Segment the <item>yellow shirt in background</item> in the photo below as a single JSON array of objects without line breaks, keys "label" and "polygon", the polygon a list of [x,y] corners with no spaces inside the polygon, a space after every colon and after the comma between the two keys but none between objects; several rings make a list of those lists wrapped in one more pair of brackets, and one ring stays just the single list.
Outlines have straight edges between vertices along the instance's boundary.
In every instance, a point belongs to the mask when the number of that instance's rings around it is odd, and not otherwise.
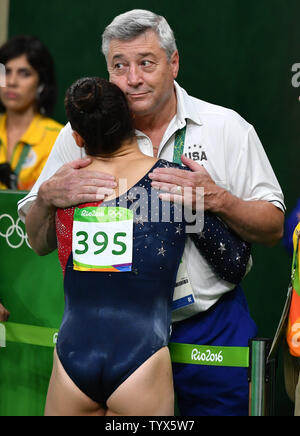
[{"label": "yellow shirt in background", "polygon": [[[299,222],[295,229],[294,233],[293,234],[293,240],[294,252],[296,253],[297,257],[297,259],[295,260],[298,266],[296,273],[298,275],[297,280],[295,280],[294,286],[298,287],[297,292],[300,293],[300,286],[299,288],[300,282],[300,236],[300,222]],[[297,248],[297,243],[298,245],[298,251]]]},{"label": "yellow shirt in background", "polygon": [[[54,143],[60,131],[63,126],[59,123],[50,118],[46,118],[39,114],[36,114],[29,127],[20,140],[15,146],[10,163],[13,171],[18,170],[18,190],[30,190],[39,176],[45,164]],[[6,114],[0,115],[0,164],[7,161],[7,145],[6,122]],[[6,189],[6,188],[0,181],[0,189]]]}]

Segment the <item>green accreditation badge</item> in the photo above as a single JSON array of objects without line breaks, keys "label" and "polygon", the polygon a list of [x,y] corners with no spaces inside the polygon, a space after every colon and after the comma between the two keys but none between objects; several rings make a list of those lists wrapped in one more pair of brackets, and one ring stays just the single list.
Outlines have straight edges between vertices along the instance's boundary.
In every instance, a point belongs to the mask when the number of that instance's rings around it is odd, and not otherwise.
[{"label": "green accreditation badge", "polygon": [[82,271],[115,272],[124,272],[132,270],[133,232],[133,212],[128,209],[120,207],[85,207],[85,208],[75,208],[73,223],[73,240],[72,244],[73,260],[73,266],[74,270]]}]

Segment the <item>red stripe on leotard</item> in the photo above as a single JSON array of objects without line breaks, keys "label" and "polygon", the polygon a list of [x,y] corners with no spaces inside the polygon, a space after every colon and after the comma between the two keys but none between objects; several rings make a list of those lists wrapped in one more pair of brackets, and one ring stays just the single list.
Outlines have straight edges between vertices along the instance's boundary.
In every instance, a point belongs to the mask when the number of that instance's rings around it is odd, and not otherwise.
[{"label": "red stripe on leotard", "polygon": [[[58,251],[58,255],[61,266],[62,267],[63,275],[65,275],[65,271],[68,260],[70,255],[72,251],[72,243],[73,221],[75,207],[64,209],[57,209],[56,218],[56,230]],[[99,202],[82,204],[77,206],[78,208],[91,207],[96,207],[100,205],[102,201]]]}]

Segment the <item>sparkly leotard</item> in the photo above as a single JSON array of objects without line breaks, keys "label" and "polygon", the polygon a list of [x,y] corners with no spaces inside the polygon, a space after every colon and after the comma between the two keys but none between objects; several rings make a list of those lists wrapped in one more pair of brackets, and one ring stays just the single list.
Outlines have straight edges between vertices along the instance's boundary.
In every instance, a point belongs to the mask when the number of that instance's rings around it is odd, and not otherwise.
[{"label": "sparkly leotard", "polygon": [[[59,255],[64,274],[65,308],[57,343],[58,356],[66,372],[79,388],[92,399],[105,406],[107,399],[135,370],[157,351],[168,344],[170,332],[172,300],[177,271],[183,252],[186,238],[184,222],[180,223],[175,219],[177,207],[170,207],[170,218],[167,223],[157,219],[162,213],[162,204],[160,200],[153,202],[153,197],[159,194],[151,188],[151,181],[146,174],[129,192],[114,200],[91,205],[99,207],[124,205],[124,201],[128,208],[133,205],[140,188],[144,189],[148,196],[135,210],[135,218],[133,228],[132,270],[123,272],[104,272],[78,271],[73,268],[72,235],[74,208],[57,211],[56,223]],[[213,226],[219,234],[218,243],[224,236],[228,237],[228,232],[222,222],[212,215],[206,214],[205,219],[205,227]],[[250,251],[243,246],[243,242],[236,238],[234,242],[230,240],[227,246],[236,244],[231,254],[238,249],[242,257],[242,261],[246,266]],[[199,247],[207,258],[212,257],[213,245],[199,236],[197,240]],[[180,167],[160,159],[150,171],[157,167],[169,166]],[[238,280],[243,276],[246,268],[239,266]],[[221,263],[217,259],[216,268]],[[92,206],[89,204],[78,207]],[[151,209],[150,204],[156,204]],[[216,256],[221,256],[219,251]]]}]

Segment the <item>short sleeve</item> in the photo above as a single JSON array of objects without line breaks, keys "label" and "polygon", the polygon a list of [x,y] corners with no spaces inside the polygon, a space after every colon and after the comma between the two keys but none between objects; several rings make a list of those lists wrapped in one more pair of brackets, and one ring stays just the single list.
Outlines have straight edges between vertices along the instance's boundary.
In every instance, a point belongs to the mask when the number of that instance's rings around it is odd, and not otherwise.
[{"label": "short sleeve", "polygon": [[72,129],[69,122],[60,132],[56,140],[46,163],[38,179],[27,196],[18,202],[18,212],[22,221],[25,222],[26,215],[32,202],[36,199],[40,185],[47,180],[61,168],[64,164],[83,157],[81,149],[77,146],[72,135]]},{"label": "short sleeve", "polygon": [[265,151],[257,134],[252,125],[244,135],[244,136],[235,160],[235,152],[231,153],[230,166],[230,188],[232,193],[238,197],[246,201],[263,200],[271,202],[283,211],[285,211],[284,198],[282,191]]}]

